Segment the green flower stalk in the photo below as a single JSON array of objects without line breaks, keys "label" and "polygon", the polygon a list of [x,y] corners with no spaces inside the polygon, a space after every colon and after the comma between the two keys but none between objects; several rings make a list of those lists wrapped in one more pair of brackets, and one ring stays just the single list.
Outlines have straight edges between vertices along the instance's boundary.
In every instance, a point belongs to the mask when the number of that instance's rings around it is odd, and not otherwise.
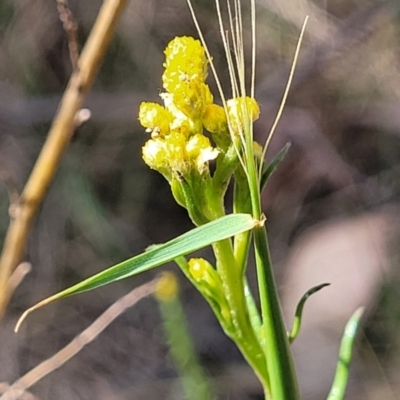
[{"label": "green flower stalk", "polygon": [[[258,118],[260,110],[256,101],[249,97],[239,97],[228,100],[225,108],[213,102],[213,97],[206,82],[209,60],[200,41],[187,37],[177,37],[170,42],[165,51],[164,73],[162,78],[165,91],[160,95],[164,105],[146,102],[141,104],[139,112],[139,120],[151,137],[143,147],[143,159],[149,167],[161,173],[170,184],[173,195],[177,202],[186,209],[194,224],[198,226],[225,215],[224,201],[227,187],[232,178],[236,174],[244,175],[241,150],[243,128],[249,121],[253,122]],[[216,261],[215,267],[204,259],[176,260],[186,275],[209,302],[227,335],[233,339],[257,374],[266,390],[269,386],[265,355],[259,339],[260,335],[259,328],[252,325],[247,300],[251,295],[246,286],[244,276],[244,268],[245,260],[236,258],[234,241],[227,239],[213,244]],[[241,198],[249,198],[248,185],[243,185]],[[250,237],[247,233],[241,245],[248,249]],[[214,173],[210,172],[210,162],[215,162]],[[249,212],[251,208],[242,206]]]},{"label": "green flower stalk", "polygon": [[[213,102],[213,96],[206,82],[208,65],[211,61],[200,41],[187,37],[177,37],[170,42],[165,51],[164,73],[162,78],[165,91],[160,96],[165,104],[142,103],[139,112],[139,121],[152,136],[143,147],[143,159],[149,167],[161,173],[170,184],[173,195],[177,202],[186,209],[194,224],[198,226],[225,215],[224,200],[229,182],[234,178],[235,191],[233,209],[238,212],[251,212],[261,223],[255,231],[256,255],[259,272],[265,268],[269,258],[260,204],[260,180],[256,173],[261,162],[262,148],[252,140],[252,124],[259,117],[260,109],[255,99],[244,94],[225,101],[223,107]],[[283,346],[288,363],[277,370],[282,374],[282,368],[292,370],[286,334],[281,318],[274,287],[268,293],[265,272],[261,273],[260,291],[261,295],[262,317],[258,312],[245,278],[251,235],[244,233],[235,237],[214,243],[213,248],[216,260],[215,269],[207,260],[198,259],[187,262],[183,259],[177,261],[183,271],[210,304],[227,335],[233,339],[259,378],[266,394],[271,395],[275,385],[270,380],[271,371],[276,365],[272,353],[272,365],[266,350],[275,345],[275,341],[266,346],[267,339],[278,323],[282,342],[278,346]],[[287,397],[283,394],[274,398],[296,398],[296,389],[291,390],[291,394]],[[272,294],[273,310],[265,303]],[[211,161],[215,162],[214,172],[209,171]],[[265,322],[266,317],[271,320],[272,326]],[[296,385],[289,385],[285,386],[296,388]],[[273,280],[271,273],[267,278]],[[260,245],[260,241],[264,241],[264,246]]]}]

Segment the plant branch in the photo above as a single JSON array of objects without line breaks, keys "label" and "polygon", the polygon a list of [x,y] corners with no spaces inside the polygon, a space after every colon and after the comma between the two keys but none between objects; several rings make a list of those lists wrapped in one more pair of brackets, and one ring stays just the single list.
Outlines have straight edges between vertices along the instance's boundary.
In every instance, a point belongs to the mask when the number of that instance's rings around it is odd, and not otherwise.
[{"label": "plant branch", "polygon": [[79,56],[79,52],[77,36],[77,24],[73,14],[69,7],[68,0],[57,0],[57,7],[59,14],[59,18],[63,24],[64,29],[67,35],[70,59],[73,69],[77,68]]},{"label": "plant branch", "polygon": [[296,372],[295,372],[286,331],[283,319],[271,263],[267,234],[264,226],[260,226],[253,230],[256,261],[259,286],[263,326],[265,342],[264,343],[264,349],[267,360],[267,368],[270,375],[271,391],[271,398],[275,400],[299,400],[299,396]]},{"label": "plant branch", "polygon": [[45,142],[30,176],[24,188],[16,206],[15,213],[11,218],[10,223],[3,246],[0,262],[0,318],[4,315],[11,293],[8,282],[11,275],[22,259],[30,227],[39,207],[55,174],[61,158],[68,144],[76,126],[75,116],[80,110],[86,94],[90,89],[95,76],[115,29],[116,23],[127,0],[105,0],[100,10],[90,35],[83,49],[76,68],[71,77]]},{"label": "plant branch", "polygon": [[268,392],[269,384],[269,380],[266,361],[263,350],[258,340],[258,337],[254,330],[247,307],[244,284],[245,284],[244,278],[242,273],[239,269],[234,256],[231,241],[229,239],[213,243],[214,254],[217,260],[217,270],[221,278],[225,295],[230,308],[233,328],[233,332],[231,336],[258,377],[265,391]]}]

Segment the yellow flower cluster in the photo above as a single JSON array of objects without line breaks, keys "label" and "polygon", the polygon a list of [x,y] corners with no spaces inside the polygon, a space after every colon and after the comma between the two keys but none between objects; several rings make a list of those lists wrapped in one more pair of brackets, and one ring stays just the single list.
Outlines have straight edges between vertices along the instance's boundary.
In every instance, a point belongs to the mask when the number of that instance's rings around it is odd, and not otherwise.
[{"label": "yellow flower cluster", "polygon": [[[190,37],[176,37],[168,45],[165,51],[166,58],[163,65],[165,69],[162,77],[164,92],[160,94],[165,106],[155,103],[145,102],[141,104],[139,112],[139,121],[151,135],[151,139],[143,146],[143,158],[147,165],[163,174],[171,184],[174,178],[180,176],[189,181],[195,176],[202,177],[209,176],[209,161],[216,159],[220,151],[225,151],[231,141],[228,125],[234,136],[243,131],[243,121],[258,119],[259,109],[255,100],[249,98],[228,100],[226,111],[220,106],[213,103],[213,97],[209,87],[206,83],[208,62],[205,51],[200,42]],[[213,147],[208,137],[204,135],[204,129],[211,133],[217,148]]]},{"label": "yellow flower cluster", "polygon": [[203,133],[203,124],[202,119],[205,108],[213,102],[213,97],[208,86],[205,82],[207,75],[207,58],[204,50],[199,41],[189,37],[177,37],[170,42],[165,51],[166,59],[164,63],[163,86],[166,91],[160,95],[164,102],[164,107],[156,103],[145,102],[141,104],[139,112],[139,120],[152,137],[143,148],[143,159],[150,167],[160,171],[170,182],[175,172],[187,178],[193,170],[202,175],[208,171],[208,162],[218,157],[218,150],[212,147],[210,140]]}]

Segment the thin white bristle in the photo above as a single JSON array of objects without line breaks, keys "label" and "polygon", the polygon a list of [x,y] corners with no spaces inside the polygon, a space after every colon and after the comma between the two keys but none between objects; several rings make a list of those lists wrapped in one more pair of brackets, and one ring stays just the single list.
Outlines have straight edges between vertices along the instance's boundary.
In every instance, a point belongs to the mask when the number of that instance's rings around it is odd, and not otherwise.
[{"label": "thin white bristle", "polygon": [[[308,20],[309,16],[306,16],[303,23],[299,38],[297,43],[293,60],[287,83],[285,89],[280,105],[273,124],[270,131],[263,149],[262,156],[262,160],[264,160],[268,148],[274,134],[283,112],[294,75],[303,38],[305,30]],[[261,175],[263,165],[260,163],[259,171],[259,175]]]}]

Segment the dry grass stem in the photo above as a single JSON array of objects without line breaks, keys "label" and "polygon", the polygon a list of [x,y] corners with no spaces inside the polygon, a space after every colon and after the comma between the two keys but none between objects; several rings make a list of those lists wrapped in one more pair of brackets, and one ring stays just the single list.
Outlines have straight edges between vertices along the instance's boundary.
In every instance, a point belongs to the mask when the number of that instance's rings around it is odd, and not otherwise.
[{"label": "dry grass stem", "polygon": [[63,23],[63,27],[67,35],[68,41],[69,54],[71,63],[74,70],[77,68],[79,56],[79,50],[77,36],[77,24],[73,14],[69,7],[68,0],[57,0],[57,8],[59,13],[59,17],[62,23]]},{"label": "dry grass stem", "polygon": [[1,159],[0,160],[0,181],[2,181],[7,191],[9,199],[9,211],[8,211],[11,216],[13,216],[14,209],[16,204],[17,204],[19,197],[19,193],[17,185],[15,181],[12,176],[3,163]]},{"label": "dry grass stem", "polygon": [[[306,16],[303,23],[300,34],[297,44],[291,68],[283,96],[277,113],[267,138],[266,142],[264,146],[262,155],[261,159],[264,160],[267,151],[274,134],[282,115],[293,79],[299,55],[301,46],[303,39],[309,16]],[[261,171],[263,166],[261,163],[260,167],[260,171],[259,175],[261,176]]]},{"label": "dry grass stem", "polygon": [[102,314],[86,329],[82,332],[66,346],[54,355],[34,368],[14,383],[9,388],[0,398],[0,400],[16,400],[32,386],[48,374],[59,368],[84,348],[88,344],[94,340],[98,335],[120,315],[126,310],[134,305],[143,298],[149,295],[155,291],[158,278],[157,278],[145,284],[134,289],[126,295],[119,299]]},{"label": "dry grass stem", "polygon": [[32,265],[28,262],[21,262],[17,267],[12,274],[8,282],[9,290],[13,293],[17,287],[18,287],[25,277],[31,270],[32,269]]},{"label": "dry grass stem", "polygon": [[78,65],[71,77],[58,109],[57,114],[54,119],[46,141],[39,155],[36,163],[16,206],[15,215],[12,216],[3,246],[0,262],[0,319],[3,315],[11,295],[8,281],[14,270],[21,261],[25,247],[28,233],[35,215],[55,174],[61,158],[69,142],[76,125],[76,114],[81,109],[85,96],[90,89],[106,49],[114,32],[116,23],[124,7],[126,0],[105,0],[100,10],[99,14],[78,61]]},{"label": "dry grass stem", "polygon": [[[18,400],[39,400],[37,397],[30,393],[25,391],[24,393],[20,393],[19,396]],[[10,387],[11,386],[6,383],[2,382],[0,384],[0,394],[2,394],[8,391]]]}]

